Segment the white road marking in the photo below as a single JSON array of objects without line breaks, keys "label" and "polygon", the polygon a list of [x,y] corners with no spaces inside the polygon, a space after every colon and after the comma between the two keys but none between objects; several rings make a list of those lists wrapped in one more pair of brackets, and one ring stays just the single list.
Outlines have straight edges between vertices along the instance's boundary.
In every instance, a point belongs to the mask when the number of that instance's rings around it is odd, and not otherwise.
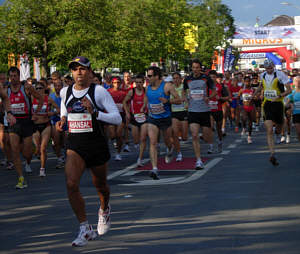
[{"label": "white road marking", "polygon": [[232,151],[228,150],[223,150],[225,151],[222,151],[221,155],[226,155],[230,153]]},{"label": "white road marking", "polygon": [[238,139],[234,141],[237,143],[241,143],[242,141],[242,139]]},{"label": "white road marking", "polygon": [[126,186],[143,186],[156,185],[175,184],[187,183],[198,179],[204,175],[213,167],[222,160],[224,159],[220,157],[213,159],[206,164],[205,165],[205,169],[201,170],[195,171],[195,173],[188,177],[181,177],[167,178],[163,178],[159,180],[143,180],[135,183],[127,184],[121,184],[119,185]]},{"label": "white road marking", "polygon": [[232,149],[237,147],[237,144],[232,144],[227,147],[228,149]]}]

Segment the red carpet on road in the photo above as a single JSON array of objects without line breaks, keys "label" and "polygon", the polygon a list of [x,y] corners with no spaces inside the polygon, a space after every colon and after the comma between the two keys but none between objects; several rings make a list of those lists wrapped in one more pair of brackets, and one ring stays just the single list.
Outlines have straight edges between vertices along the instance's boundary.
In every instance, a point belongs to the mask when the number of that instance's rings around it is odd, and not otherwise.
[{"label": "red carpet on road", "polygon": [[[168,164],[165,163],[164,158],[165,157],[161,157],[159,158],[158,159],[158,169],[161,170],[192,170],[195,168],[195,164],[196,160],[194,157],[190,158],[191,157],[184,157],[182,162],[176,162],[176,158],[172,158],[174,159]],[[140,170],[151,170],[152,168],[151,162],[149,162],[142,167],[138,167],[135,169]],[[202,160],[205,164],[209,159],[207,158],[202,158]]]}]

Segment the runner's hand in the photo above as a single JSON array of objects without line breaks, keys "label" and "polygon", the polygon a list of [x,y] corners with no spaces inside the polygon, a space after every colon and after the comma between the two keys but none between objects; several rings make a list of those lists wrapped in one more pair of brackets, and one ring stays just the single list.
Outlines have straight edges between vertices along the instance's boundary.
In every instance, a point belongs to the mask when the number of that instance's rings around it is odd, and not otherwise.
[{"label": "runner's hand", "polygon": [[55,128],[56,126],[56,130],[62,132],[63,130],[63,128],[66,122],[64,121],[66,120],[61,120],[57,122]]},{"label": "runner's hand", "polygon": [[81,100],[82,106],[83,106],[87,109],[90,114],[93,114],[94,110],[93,106],[90,101],[90,100],[85,97]]},{"label": "runner's hand", "polygon": [[34,121],[38,120],[38,118],[36,114],[33,114],[32,117],[32,121]]},{"label": "runner's hand", "polygon": [[8,115],[7,113],[7,117],[6,117],[8,122],[10,126],[12,126],[16,123],[16,119],[13,115],[9,113]]},{"label": "runner's hand", "polygon": [[158,99],[164,104],[168,103],[170,101],[168,99],[161,97]]},{"label": "runner's hand", "polygon": [[206,102],[208,105],[209,101],[209,98],[208,97],[204,97],[205,104]]}]

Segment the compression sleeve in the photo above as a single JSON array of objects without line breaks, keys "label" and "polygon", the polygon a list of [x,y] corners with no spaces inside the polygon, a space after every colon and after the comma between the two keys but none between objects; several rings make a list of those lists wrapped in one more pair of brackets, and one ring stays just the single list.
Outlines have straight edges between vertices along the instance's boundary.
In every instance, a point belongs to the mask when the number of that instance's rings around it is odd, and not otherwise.
[{"label": "compression sleeve", "polygon": [[109,92],[104,88],[101,86],[96,86],[95,91],[95,99],[96,103],[99,108],[105,109],[106,112],[103,112],[99,111],[98,114],[97,120],[100,120],[107,123],[116,125],[120,125],[122,121],[119,111]]},{"label": "compression sleeve", "polygon": [[61,99],[60,112],[60,117],[62,118],[63,116],[67,117],[67,110],[65,105],[65,101],[67,89],[69,87],[65,87],[61,89],[60,94]]}]

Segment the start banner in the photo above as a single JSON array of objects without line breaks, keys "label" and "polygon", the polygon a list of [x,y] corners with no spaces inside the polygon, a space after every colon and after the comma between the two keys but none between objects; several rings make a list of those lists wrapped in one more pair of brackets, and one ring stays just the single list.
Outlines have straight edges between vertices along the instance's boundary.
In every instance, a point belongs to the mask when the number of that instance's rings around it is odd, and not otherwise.
[{"label": "start banner", "polygon": [[237,27],[233,38],[236,39],[247,39],[251,38],[252,39],[276,39],[280,38],[285,39],[285,38],[300,39],[300,26],[274,26],[272,27]]}]

